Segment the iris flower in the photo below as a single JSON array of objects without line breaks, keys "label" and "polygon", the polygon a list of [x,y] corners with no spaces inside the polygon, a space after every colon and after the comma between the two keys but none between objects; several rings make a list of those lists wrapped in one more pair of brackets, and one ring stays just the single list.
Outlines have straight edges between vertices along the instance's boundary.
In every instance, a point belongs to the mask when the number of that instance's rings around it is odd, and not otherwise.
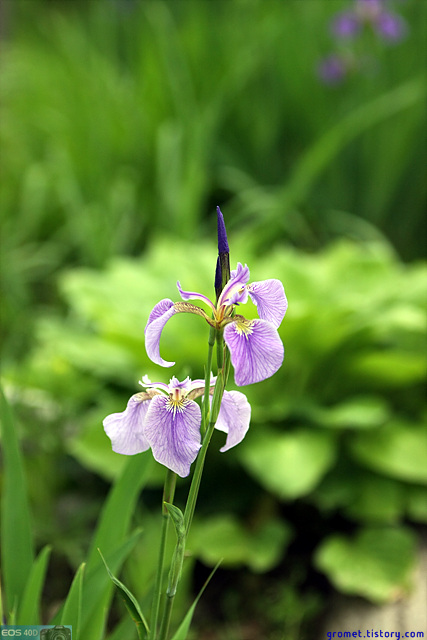
[{"label": "iris flower", "polygon": [[[261,381],[273,375],[282,365],[284,354],[284,348],[277,330],[287,310],[287,301],[282,283],[277,278],[248,284],[250,274],[248,266],[238,263],[237,269],[231,272],[231,277],[220,294],[216,305],[208,298],[200,293],[183,291],[178,281],[177,286],[183,302],[174,302],[169,299],[162,299],[152,310],[145,328],[145,343],[148,356],[155,363],[165,367],[172,367],[175,363],[164,360],[160,355],[160,337],[166,323],[175,314],[185,312],[194,313],[204,318],[210,325],[223,332],[224,340],[229,350],[235,374],[235,382],[239,387]],[[257,307],[259,319],[249,320],[241,315],[235,314],[235,307],[247,302],[249,296]],[[212,313],[212,317],[199,307],[188,302],[191,299],[199,299],[208,305]]]},{"label": "iris flower", "polygon": [[[191,381],[188,377],[181,383],[174,376],[170,381],[169,385],[164,383],[152,383],[145,375],[140,384],[146,388],[145,392],[134,394],[129,400],[124,412],[111,414],[104,419],[103,424],[106,433],[112,442],[112,447],[115,452],[127,455],[132,455],[151,449],[156,460],[182,477],[189,475],[191,465],[197,456],[201,445],[201,409],[194,399],[203,395],[205,384],[204,380]],[[236,391],[224,391],[218,418],[215,427],[227,434],[226,444],[220,449],[223,453],[242,441],[249,427],[251,408],[244,393]],[[214,385],[216,379],[212,376],[210,384]]]}]

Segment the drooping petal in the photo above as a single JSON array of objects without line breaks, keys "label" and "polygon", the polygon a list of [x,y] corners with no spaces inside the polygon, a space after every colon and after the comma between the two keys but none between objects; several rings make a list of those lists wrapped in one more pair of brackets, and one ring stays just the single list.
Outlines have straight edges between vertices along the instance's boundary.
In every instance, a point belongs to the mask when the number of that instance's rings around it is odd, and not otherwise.
[{"label": "drooping petal", "polygon": [[269,280],[251,283],[248,287],[249,295],[254,304],[257,306],[258,313],[260,318],[269,322],[276,328],[280,325],[286,312],[288,304],[282,282],[277,279],[267,279]]},{"label": "drooping petal", "polygon": [[126,455],[133,455],[147,450],[150,446],[143,432],[143,424],[152,398],[147,394],[142,393],[133,395],[129,400],[126,409],[122,412],[109,415],[103,421],[104,430],[112,443],[112,448],[115,452]]},{"label": "drooping petal", "polygon": [[228,434],[225,445],[219,450],[224,452],[241,442],[245,436],[249,428],[251,413],[251,407],[246,397],[243,393],[234,390],[229,392],[224,390],[224,392],[218,417],[218,419],[214,427]]},{"label": "drooping petal", "polygon": [[190,466],[195,459],[201,446],[200,426],[201,422],[201,409],[194,401],[183,398],[179,404],[175,404],[169,397],[158,395],[151,401],[144,424],[144,434],[150,444],[154,458],[159,462],[182,477],[187,476],[190,472]]},{"label": "drooping petal", "polygon": [[149,317],[144,331],[145,335],[145,343],[147,354],[154,363],[166,367],[174,366],[175,362],[169,362],[164,360],[160,355],[160,339],[162,331],[166,323],[171,317],[177,313],[173,302],[169,299],[164,299],[156,304]]},{"label": "drooping petal", "polygon": [[284,353],[284,348],[276,329],[270,322],[263,320],[246,320],[240,316],[236,316],[236,320],[226,325],[224,329],[224,339],[230,351],[231,359],[235,373],[235,381],[238,386],[243,386],[261,381],[273,375],[280,367],[283,361]]}]

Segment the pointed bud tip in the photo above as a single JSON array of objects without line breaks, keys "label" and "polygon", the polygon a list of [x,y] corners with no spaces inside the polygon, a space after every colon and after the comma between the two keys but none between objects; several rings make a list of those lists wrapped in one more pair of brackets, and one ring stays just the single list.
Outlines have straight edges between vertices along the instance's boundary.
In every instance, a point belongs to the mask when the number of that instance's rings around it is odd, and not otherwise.
[{"label": "pointed bud tip", "polygon": [[217,206],[218,233],[218,253],[229,253],[229,248],[224,220],[223,215],[221,211],[219,206]]}]

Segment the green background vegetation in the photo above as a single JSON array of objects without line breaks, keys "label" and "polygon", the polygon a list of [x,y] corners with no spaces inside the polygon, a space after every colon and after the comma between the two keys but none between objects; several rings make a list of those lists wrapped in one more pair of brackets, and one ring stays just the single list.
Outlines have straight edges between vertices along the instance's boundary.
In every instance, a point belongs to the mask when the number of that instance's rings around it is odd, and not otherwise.
[{"label": "green background vegetation", "polygon": [[[360,54],[373,61],[364,73],[353,73],[338,87],[323,86],[315,75],[318,61],[336,47],[327,26],[333,13],[349,5],[343,0],[148,2],[93,0],[87,3],[24,1],[4,4],[0,116],[1,174],[1,307],[3,384],[16,419],[3,407],[2,573],[8,610],[16,609],[16,620],[36,624],[39,598],[46,622],[74,583],[61,621],[76,620],[83,639],[133,637],[125,612],[116,600],[105,634],[105,608],[113,597],[108,577],[95,548],[100,546],[113,574],[120,571],[145,608],[154,569],[163,469],[146,454],[130,459],[114,454],[100,424],[106,414],[122,410],[142,375],[166,382],[170,376],[202,378],[208,328],[198,317],[179,315],[168,324],[162,339],[162,356],[178,363],[172,372],[155,367],[145,355],[143,331],[150,310],[162,297],[179,298],[174,283],[212,296],[215,261],[216,205],[221,205],[229,234],[232,268],[238,260],[249,265],[252,279],[281,278],[290,308],[279,331],[285,345],[285,364],[271,380],[243,389],[252,406],[251,428],[242,446],[220,455],[223,436],[216,434],[209,452],[198,512],[190,542],[178,623],[195,592],[221,557],[222,565],[200,603],[194,638],[203,638],[203,619],[216,628],[215,640],[242,640],[256,632],[261,637],[291,640],[312,639],[310,628],[325,604],[320,595],[326,585],[382,603],[408,591],[417,539],[427,522],[426,337],[425,188],[425,32],[427,5],[413,0],[394,4],[409,23],[409,37],[391,47],[368,32],[356,43]],[[178,503],[185,499],[187,482],[178,483]],[[111,508],[99,513],[111,484]],[[256,315],[249,303],[243,313]]]}]

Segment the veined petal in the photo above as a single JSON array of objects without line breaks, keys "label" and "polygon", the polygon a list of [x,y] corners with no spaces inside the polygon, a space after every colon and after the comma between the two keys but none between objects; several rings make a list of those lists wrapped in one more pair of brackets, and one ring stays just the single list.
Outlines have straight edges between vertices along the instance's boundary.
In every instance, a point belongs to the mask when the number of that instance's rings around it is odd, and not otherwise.
[{"label": "veined petal", "polygon": [[182,477],[187,476],[190,472],[190,466],[195,459],[201,446],[200,426],[201,422],[201,409],[194,401],[185,398],[175,404],[171,398],[158,395],[151,401],[144,424],[144,433],[151,447],[153,455],[156,460]]},{"label": "veined petal", "polygon": [[267,279],[269,280],[251,283],[248,287],[248,291],[252,301],[257,307],[258,313],[260,318],[269,322],[276,328],[280,325],[286,312],[288,304],[282,282],[277,279]]},{"label": "veined petal", "polygon": [[238,386],[243,386],[261,381],[273,375],[280,367],[283,361],[284,353],[284,348],[276,328],[270,323],[264,320],[253,320],[249,321],[237,315],[235,321],[227,324],[224,329],[224,339],[230,351],[231,359],[235,372],[235,381]]},{"label": "veined petal", "polygon": [[173,302],[169,299],[163,299],[156,305],[150,314],[144,333],[145,333],[145,343],[147,354],[154,363],[166,367],[174,366],[175,362],[169,362],[161,358],[159,350],[160,348],[160,339],[162,331],[166,323],[171,317],[177,313]]},{"label": "veined petal", "polygon": [[104,430],[112,443],[112,448],[115,452],[126,455],[133,455],[147,450],[150,446],[143,433],[143,425],[152,397],[148,394],[140,393],[132,396],[129,400],[126,409],[122,412],[109,415],[103,421]]},{"label": "veined petal", "polygon": [[199,299],[206,303],[210,306],[213,311],[215,311],[215,306],[210,299],[205,296],[202,294],[195,292],[187,292],[182,290],[179,280],[177,283],[177,287],[182,299],[184,300],[195,299]]},{"label": "veined petal", "polygon": [[245,395],[238,391],[224,391],[218,418],[214,427],[228,434],[225,445],[219,450],[224,452],[241,442],[245,436],[249,428],[251,413],[251,407]]}]

